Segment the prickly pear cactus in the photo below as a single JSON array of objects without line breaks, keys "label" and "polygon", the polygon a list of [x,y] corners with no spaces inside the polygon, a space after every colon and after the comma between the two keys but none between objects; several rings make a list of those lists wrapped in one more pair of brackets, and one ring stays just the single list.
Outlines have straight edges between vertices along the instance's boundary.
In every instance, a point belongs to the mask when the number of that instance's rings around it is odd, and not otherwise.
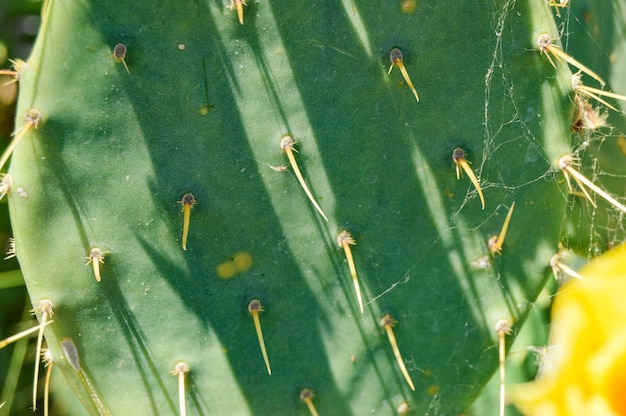
[{"label": "prickly pear cactus", "polygon": [[[9,202],[19,260],[35,307],[45,298],[54,304],[54,322],[45,327],[45,338],[54,361],[92,414],[178,414],[179,380],[184,380],[185,407],[192,414],[307,414],[311,402],[322,415],[393,414],[404,401],[419,414],[455,414],[465,411],[498,366],[496,322],[505,318],[518,328],[543,284],[561,232],[567,189],[556,167],[559,157],[569,152],[570,106],[569,69],[563,64],[553,68],[537,49],[536,40],[541,32],[556,33],[551,11],[543,1],[446,2],[352,2],[347,0],[300,3],[272,1],[250,2],[243,9],[243,25],[222,2],[49,2],[38,41],[20,81],[19,115],[36,108],[42,121],[24,134],[11,159]],[[458,180],[452,153],[457,147],[480,183],[486,206],[466,173]],[[488,238],[499,234],[510,211],[510,223],[499,254],[487,248]],[[362,313],[344,248],[350,248],[363,300]],[[253,317],[261,324],[269,364],[265,365]],[[404,377],[388,338],[393,333],[407,373]],[[319,212],[299,182],[291,159],[295,160]],[[354,243],[338,247],[337,236],[346,229]],[[389,52],[395,47],[403,53],[390,72]],[[252,299],[259,299],[264,312],[247,310]],[[183,377],[171,375],[178,363],[187,364]],[[315,391],[310,403],[299,398],[304,389]],[[417,91],[415,97],[401,71],[402,66]],[[296,144],[281,149],[284,136],[291,136]],[[183,223],[190,225],[183,244]]]}]

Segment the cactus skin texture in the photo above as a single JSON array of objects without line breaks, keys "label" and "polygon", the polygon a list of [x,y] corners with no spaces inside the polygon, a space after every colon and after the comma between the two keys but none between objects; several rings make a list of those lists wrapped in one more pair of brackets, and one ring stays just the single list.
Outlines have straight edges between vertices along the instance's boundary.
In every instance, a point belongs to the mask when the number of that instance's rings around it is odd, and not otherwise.
[{"label": "cactus skin texture", "polygon": [[[505,317],[520,326],[548,276],[549,261],[559,241],[567,199],[565,185],[554,163],[569,150],[570,97],[569,72],[563,64],[556,71],[536,49],[535,40],[541,32],[557,33],[552,14],[543,0],[476,2],[419,3],[414,13],[403,13],[399,3],[248,1],[243,26],[221,2],[61,2],[48,3],[40,35],[20,84],[19,115],[34,107],[42,113],[42,123],[19,144],[11,160],[12,189],[8,196],[17,253],[34,306],[46,298],[54,303],[55,321],[45,328],[45,338],[58,366],[91,414],[178,414],[178,380],[170,374],[178,362],[186,362],[186,406],[189,414],[305,415],[310,411],[298,395],[306,387],[316,392],[312,400],[320,415],[391,414],[405,400],[417,414],[458,414],[467,409],[498,366],[496,322]],[[289,165],[278,143],[287,133],[295,139],[295,157],[314,196],[329,218],[327,223],[312,206],[290,168],[280,173],[271,168]],[[355,240],[352,251],[366,308],[361,315],[344,254],[335,239],[346,228]],[[457,180],[451,153],[462,146],[484,189],[485,210],[467,177]],[[389,312],[397,322],[393,330],[416,391],[412,392],[401,374],[379,318]],[[265,308],[260,317],[272,372],[268,376],[247,304],[256,297]],[[501,256],[489,257],[487,239],[498,232],[513,201],[516,205]],[[402,48],[405,66],[420,96],[419,104],[398,71],[387,73],[391,48]],[[180,200],[189,191],[195,196],[186,250],[181,247],[183,216]],[[86,258],[95,246],[105,253],[98,283]],[[127,69],[110,55],[117,43],[125,44]],[[76,346],[80,370],[62,352],[69,339]],[[490,268],[475,267],[479,258],[489,259]]]}]

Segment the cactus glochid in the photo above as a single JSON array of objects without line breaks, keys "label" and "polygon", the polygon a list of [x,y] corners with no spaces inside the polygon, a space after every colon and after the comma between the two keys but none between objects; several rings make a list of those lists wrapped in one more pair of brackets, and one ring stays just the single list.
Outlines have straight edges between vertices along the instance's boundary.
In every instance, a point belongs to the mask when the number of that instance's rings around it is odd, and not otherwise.
[{"label": "cactus glochid", "polygon": [[[305,415],[391,414],[409,407],[419,414],[456,414],[466,411],[504,358],[504,331],[515,336],[547,279],[566,216],[567,186],[559,172],[559,158],[570,153],[571,74],[565,63],[548,62],[542,54],[562,52],[552,42],[537,50],[537,39],[543,32],[558,33],[553,14],[545,1],[448,2],[444,7],[422,2],[414,9],[385,4],[326,1],[298,4],[270,0],[252,3],[236,2],[239,20],[220,2],[52,2],[45,8],[40,34],[20,79],[19,115],[40,113],[41,121],[26,121],[11,157],[9,202],[17,255],[34,305],[47,298],[55,305],[54,322],[42,326],[49,354],[90,414],[160,414]],[[512,326],[498,332],[492,329],[502,318]],[[458,181],[462,169],[472,182]],[[404,76],[389,74],[394,65]]]}]

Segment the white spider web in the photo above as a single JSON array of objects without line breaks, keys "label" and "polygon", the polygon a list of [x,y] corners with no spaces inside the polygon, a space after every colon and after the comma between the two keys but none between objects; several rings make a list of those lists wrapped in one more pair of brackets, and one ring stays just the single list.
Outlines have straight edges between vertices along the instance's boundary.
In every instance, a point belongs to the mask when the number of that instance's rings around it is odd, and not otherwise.
[{"label": "white spider web", "polygon": [[[577,170],[624,205],[626,198],[626,132],[626,114],[623,110],[617,112],[592,99],[587,99],[596,116],[606,117],[606,125],[596,128],[584,128],[572,131],[571,142],[571,153],[578,162]],[[611,66],[610,70],[620,70],[616,64],[626,53],[619,49],[623,36],[620,30],[623,11],[610,9],[618,5],[611,2],[602,2],[593,10],[584,10],[582,5],[575,9],[561,8],[561,17],[556,17],[561,42],[564,50],[588,66],[585,58],[596,55],[596,60]],[[567,200],[566,225],[562,233],[561,245],[588,259],[594,258],[608,249],[625,241],[624,214],[588,189],[597,206],[588,201],[572,180],[573,193],[563,193],[562,197]],[[514,104],[513,87],[503,68],[500,46],[506,21],[515,5],[515,0],[507,1],[498,16],[494,17],[496,39],[492,64],[485,77],[485,113],[484,148],[479,172],[486,170],[487,163],[502,144],[497,140],[500,129],[509,123],[518,123],[524,127],[524,113],[517,108],[512,118],[493,129],[489,128],[493,112],[490,106],[493,82],[498,82],[510,92],[507,97]],[[528,370],[529,366],[539,372],[542,356],[541,351],[546,351],[547,336],[549,328],[547,323],[534,321],[531,330],[519,333],[507,359],[507,386],[532,379],[535,374]],[[483,415],[485,410],[492,411],[497,408],[499,399],[499,374],[497,371],[470,413]],[[483,189],[491,187],[503,187],[513,192],[518,188],[540,180],[564,180],[562,173],[550,168],[542,175],[529,182],[512,186],[490,177],[480,177]],[[536,315],[548,316],[551,301],[556,295],[559,283],[550,281],[543,294],[533,305]],[[626,73],[612,73],[604,89],[620,94],[626,94]],[[614,33],[600,35],[602,27],[611,19],[616,19]],[[523,140],[528,140],[532,146],[542,146],[538,138],[533,136],[529,129],[525,129]],[[619,109],[625,108],[623,104],[608,97],[608,102]],[[468,200],[476,197],[470,190],[457,214]],[[591,68],[605,77],[607,68]],[[591,51],[590,55],[578,57],[577,52],[586,50]],[[607,44],[607,38],[614,38],[614,45]],[[545,328],[542,334],[537,333],[537,326]],[[593,80],[585,75],[586,83],[591,84]],[[577,72],[576,68],[570,67],[572,72]]]}]

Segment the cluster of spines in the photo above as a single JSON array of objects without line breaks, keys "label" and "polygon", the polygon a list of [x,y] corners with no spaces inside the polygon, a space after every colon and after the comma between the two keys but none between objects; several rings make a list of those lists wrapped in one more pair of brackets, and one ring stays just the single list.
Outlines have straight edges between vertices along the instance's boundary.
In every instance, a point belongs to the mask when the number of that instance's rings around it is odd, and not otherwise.
[{"label": "cluster of spines", "polygon": [[[7,345],[31,334],[37,332],[36,356],[37,358],[34,374],[33,391],[33,410],[36,410],[37,402],[37,389],[39,377],[39,357],[45,357],[42,353],[42,348],[44,337],[44,331],[45,327],[54,321],[50,319],[54,314],[54,306],[52,301],[48,299],[42,299],[37,307],[30,311],[34,314],[39,314],[39,324],[31,328],[14,335],[4,340],[0,341],[0,349],[4,348]],[[44,410],[45,415],[48,416],[47,398]],[[46,391],[48,391],[48,384],[46,381]],[[45,378],[49,381],[49,373]]]},{"label": "cluster of spines", "polygon": [[[616,111],[618,110],[600,97],[604,96],[619,100],[626,101],[626,96],[604,91],[605,81],[596,73],[562,50],[552,42],[553,38],[548,33],[542,33],[537,39],[537,44],[540,52],[546,56],[553,67],[557,68],[551,57],[552,54],[559,62],[564,61],[580,70],[571,77],[578,112],[572,128],[594,129],[604,126],[606,117],[594,110],[588,102],[589,97]],[[575,169],[576,159],[570,154],[561,157],[558,162],[558,166],[565,176],[569,190],[573,193],[570,177],[574,179],[579,189],[595,208],[597,204],[585,188],[589,188],[616,208],[626,214],[626,207]],[[582,82],[582,73],[585,73],[599,82],[601,89],[585,86]],[[560,7],[567,6],[561,3]]]}]

